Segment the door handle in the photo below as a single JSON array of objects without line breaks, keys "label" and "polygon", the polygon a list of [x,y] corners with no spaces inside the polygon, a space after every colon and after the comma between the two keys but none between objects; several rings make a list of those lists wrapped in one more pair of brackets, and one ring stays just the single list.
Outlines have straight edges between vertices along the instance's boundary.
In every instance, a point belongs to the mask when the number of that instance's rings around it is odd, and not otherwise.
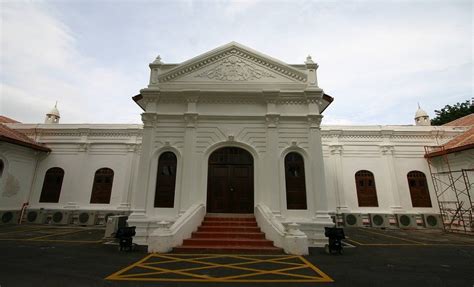
[{"label": "door handle", "polygon": [[235,190],[231,187],[230,190],[232,192]]}]

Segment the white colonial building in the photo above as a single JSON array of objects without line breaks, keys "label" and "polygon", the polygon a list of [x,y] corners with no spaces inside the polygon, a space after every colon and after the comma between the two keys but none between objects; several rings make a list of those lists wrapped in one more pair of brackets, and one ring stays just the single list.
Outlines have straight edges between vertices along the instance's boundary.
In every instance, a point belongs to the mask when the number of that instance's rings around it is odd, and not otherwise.
[{"label": "white colonial building", "polygon": [[[208,213],[253,213],[266,237],[290,253],[305,254],[308,246],[319,246],[324,243],[323,227],[341,221],[349,225],[369,224],[387,227],[396,225],[398,217],[404,214],[415,221],[423,215],[439,214],[424,147],[443,144],[465,131],[466,127],[449,126],[431,127],[426,114],[418,110],[414,126],[321,126],[322,114],[333,100],[318,86],[316,65],[309,55],[304,64],[290,65],[233,42],[179,64],[166,64],[158,57],[151,65],[150,84],[132,99],[142,108],[143,125],[59,124],[59,111],[55,108],[48,113],[44,124],[25,124],[4,120],[3,129],[8,130],[0,139],[0,209],[4,214],[19,210],[28,202],[27,221],[38,222],[94,224],[106,215],[114,213],[129,213],[128,223],[137,227],[136,242],[149,246],[149,251],[168,251],[190,236]],[[23,133],[30,139],[9,140],[7,133]]]}]

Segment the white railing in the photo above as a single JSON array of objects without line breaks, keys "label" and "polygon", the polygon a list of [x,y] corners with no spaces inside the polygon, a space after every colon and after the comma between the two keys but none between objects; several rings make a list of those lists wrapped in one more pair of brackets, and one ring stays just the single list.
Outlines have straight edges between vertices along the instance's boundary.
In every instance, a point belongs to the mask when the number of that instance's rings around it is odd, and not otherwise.
[{"label": "white railing", "polygon": [[172,224],[166,221],[158,222],[158,228],[151,233],[148,238],[148,252],[158,252],[163,253],[171,251],[173,247],[181,245],[184,239],[191,237],[192,232],[196,230],[203,220],[206,213],[205,205],[202,203],[192,205]]},{"label": "white railing", "polygon": [[308,240],[307,235],[298,229],[298,224],[294,223],[288,225],[288,229],[277,219],[266,205],[262,204],[258,204],[255,208],[255,216],[259,226],[265,234],[267,239],[272,240],[276,246],[284,249],[286,253],[298,255],[305,255],[309,254],[308,245]]}]

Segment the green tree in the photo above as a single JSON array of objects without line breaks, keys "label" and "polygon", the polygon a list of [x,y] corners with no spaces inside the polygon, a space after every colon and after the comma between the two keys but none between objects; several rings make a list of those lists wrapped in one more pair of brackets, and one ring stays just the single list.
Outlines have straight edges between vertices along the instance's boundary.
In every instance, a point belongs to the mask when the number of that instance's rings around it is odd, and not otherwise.
[{"label": "green tree", "polygon": [[470,114],[474,113],[474,102],[473,104],[468,100],[464,101],[466,102],[460,103],[459,102],[452,106],[451,105],[447,105],[440,110],[435,110],[436,117],[431,120],[431,124],[435,126],[439,126],[457,119]]}]

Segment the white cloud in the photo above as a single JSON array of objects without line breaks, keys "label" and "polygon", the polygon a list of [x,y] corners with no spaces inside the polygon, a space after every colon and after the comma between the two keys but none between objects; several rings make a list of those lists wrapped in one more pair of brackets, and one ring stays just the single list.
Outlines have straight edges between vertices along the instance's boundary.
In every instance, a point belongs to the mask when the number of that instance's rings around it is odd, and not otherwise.
[{"label": "white cloud", "polygon": [[78,122],[139,122],[139,110],[130,99],[138,90],[133,81],[134,76],[125,75],[122,71],[103,66],[96,60],[83,55],[75,47],[76,41],[66,25],[52,16],[49,5],[2,3],[2,27],[1,48],[2,78],[4,82],[1,87],[2,105],[1,113],[24,122],[41,122],[45,113],[50,110],[57,99],[62,118],[61,122],[65,123]]}]

